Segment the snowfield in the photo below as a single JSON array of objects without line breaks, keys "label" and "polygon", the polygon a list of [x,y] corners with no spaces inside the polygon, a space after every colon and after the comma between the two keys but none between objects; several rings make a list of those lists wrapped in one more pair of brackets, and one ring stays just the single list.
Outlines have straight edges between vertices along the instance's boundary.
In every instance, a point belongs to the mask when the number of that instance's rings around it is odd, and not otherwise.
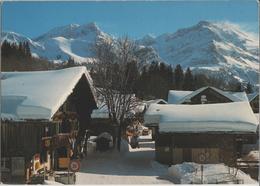
[{"label": "snowfield", "polygon": [[[81,165],[81,170],[76,175],[76,184],[86,185],[87,184],[179,184],[177,183],[188,184],[192,183],[199,184],[201,183],[201,165],[196,163],[186,162],[169,167],[166,165],[162,165],[154,160],[154,143],[151,139],[151,136],[141,136],[140,141],[140,148],[133,149],[125,143],[123,149],[120,153],[116,150],[112,150],[104,153],[97,152],[82,160]],[[240,170],[237,171],[237,175],[235,178],[235,169],[229,168],[223,164],[205,164],[203,172],[203,184],[215,184],[216,182],[224,184],[230,184],[234,178],[239,180],[239,183],[248,184],[258,184],[258,182],[245,173]],[[224,182],[229,181],[231,182]]]},{"label": "snowfield", "polygon": [[173,184],[169,181],[168,170],[168,166],[162,165],[154,161],[154,142],[151,141],[151,136],[146,137],[144,136],[139,140],[141,140],[139,149],[132,149],[129,146],[129,151],[122,152],[120,153],[116,150],[112,150],[108,152],[102,153],[97,152],[93,155],[88,157],[82,161],[81,168],[80,172],[76,173],[76,184]]},{"label": "snowfield", "polygon": [[[182,184],[192,184],[190,183],[200,184],[201,182],[201,165],[196,163],[188,163],[184,162],[184,163],[171,166],[169,169],[169,173],[173,178],[178,180]],[[229,184],[225,181],[231,181],[228,183],[232,183],[233,178],[234,180],[235,171],[234,169],[230,169],[226,166],[223,164],[205,164],[207,165],[203,165],[203,184],[217,184],[215,183]],[[242,184],[258,184],[258,182],[254,180],[248,175],[240,170],[238,170],[236,178],[240,180]]]}]

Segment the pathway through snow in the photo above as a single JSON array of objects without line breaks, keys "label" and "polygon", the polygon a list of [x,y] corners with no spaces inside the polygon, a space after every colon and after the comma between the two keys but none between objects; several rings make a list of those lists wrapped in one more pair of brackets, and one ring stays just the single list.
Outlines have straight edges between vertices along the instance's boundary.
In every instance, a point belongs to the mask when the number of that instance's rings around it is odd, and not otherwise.
[{"label": "pathway through snow", "polygon": [[140,142],[140,149],[132,149],[129,147],[129,152],[122,153],[118,153],[116,150],[104,153],[97,153],[93,155],[88,157],[82,161],[81,168],[80,172],[76,173],[76,184],[173,184],[168,180],[168,167],[160,164],[154,161],[154,142],[151,141],[151,137],[149,135],[148,137],[142,136]]}]

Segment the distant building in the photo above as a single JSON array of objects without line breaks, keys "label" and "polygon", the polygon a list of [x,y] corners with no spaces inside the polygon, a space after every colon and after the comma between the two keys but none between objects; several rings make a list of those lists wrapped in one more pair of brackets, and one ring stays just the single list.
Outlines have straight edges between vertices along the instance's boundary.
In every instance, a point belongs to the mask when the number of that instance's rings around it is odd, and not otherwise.
[{"label": "distant building", "polygon": [[248,99],[250,103],[252,109],[254,113],[259,113],[259,92],[254,92],[256,93],[248,94],[247,95]]},{"label": "distant building", "polygon": [[[113,136],[113,138],[114,146],[117,137],[119,128],[118,124],[114,121],[112,119],[109,115],[109,110],[105,100],[104,96],[99,93],[101,89],[97,87],[97,96],[98,108],[93,110],[91,117],[92,119],[91,124],[88,129],[90,129],[90,130],[92,134],[97,136],[103,132],[107,132]],[[125,116],[125,120],[127,118],[131,118],[132,116],[136,116],[139,114],[144,112],[145,108],[145,104],[139,101],[135,94],[127,94],[126,96],[131,99],[131,104],[128,109],[130,109]],[[117,98],[117,94],[115,92],[114,97],[115,101],[113,102],[118,103],[119,100],[115,99]]]},{"label": "distant building", "polygon": [[168,104],[201,104],[222,103],[235,102],[244,101],[248,101],[247,97],[245,92],[233,92],[223,91],[214,87],[206,86],[194,91],[188,91],[170,90],[168,94]]},{"label": "distant building", "polygon": [[[37,174],[37,170],[42,168],[42,166],[46,166],[48,170],[59,167],[61,162],[59,148],[62,147],[68,147],[70,138],[81,135],[90,123],[90,115],[93,109],[97,108],[95,94],[92,81],[85,67],[76,67],[59,70],[27,72],[2,72],[1,77],[1,155],[2,164],[1,173],[2,182],[10,182],[15,179],[17,183],[24,183],[29,180],[32,174]],[[59,134],[64,132],[67,134]],[[67,151],[66,154],[71,154]]]},{"label": "distant building", "polygon": [[145,123],[152,124],[150,123],[158,124],[157,133],[155,140],[156,161],[166,164],[176,164],[184,162],[213,163],[217,163],[222,162],[230,165],[234,164],[242,149],[242,145],[245,144],[255,143],[257,137],[256,133],[258,125],[256,118],[252,111],[248,102],[236,102],[234,103],[213,104],[187,105],[176,105],[172,104],[164,105],[151,105],[145,115]]}]

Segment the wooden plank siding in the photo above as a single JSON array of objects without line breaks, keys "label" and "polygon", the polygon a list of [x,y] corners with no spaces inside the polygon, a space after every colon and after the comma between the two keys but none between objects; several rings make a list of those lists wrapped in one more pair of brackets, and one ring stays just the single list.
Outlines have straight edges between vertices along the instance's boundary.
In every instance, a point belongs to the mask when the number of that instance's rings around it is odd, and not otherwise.
[{"label": "wooden plank siding", "polygon": [[209,133],[159,133],[156,137],[155,148],[156,154],[156,160],[162,163],[167,164],[175,164],[185,162],[199,162],[200,160],[199,155],[203,153],[209,156],[205,159],[204,163],[213,163],[222,162],[230,165],[235,163],[235,161],[239,153],[238,147],[241,142],[246,143],[250,143],[256,140],[255,134],[241,134]]},{"label": "wooden plank siding", "polygon": [[47,136],[51,136],[57,133],[57,123],[47,122],[43,122],[45,123],[35,121],[31,122],[23,122],[19,121],[21,122],[2,122],[1,125],[1,151],[2,157],[22,156],[25,157],[25,161],[29,161],[35,153],[40,153],[41,151],[41,147],[42,143],[41,139],[45,136],[45,127],[48,127],[49,131]]}]

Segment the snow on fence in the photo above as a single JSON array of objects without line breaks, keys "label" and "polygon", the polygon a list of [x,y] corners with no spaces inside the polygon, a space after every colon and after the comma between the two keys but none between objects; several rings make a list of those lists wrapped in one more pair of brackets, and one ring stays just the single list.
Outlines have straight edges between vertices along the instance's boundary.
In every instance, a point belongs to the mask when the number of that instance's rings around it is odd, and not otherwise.
[{"label": "snow on fence", "polygon": [[238,184],[236,183],[245,184],[257,184],[257,181],[253,180],[249,175],[241,171],[234,168],[231,168],[222,164],[205,164],[203,165],[203,169],[201,169],[201,164],[183,162],[185,163],[174,165],[172,165],[168,170],[168,172],[171,177],[176,180],[176,179],[182,184],[210,184],[229,183]]}]

